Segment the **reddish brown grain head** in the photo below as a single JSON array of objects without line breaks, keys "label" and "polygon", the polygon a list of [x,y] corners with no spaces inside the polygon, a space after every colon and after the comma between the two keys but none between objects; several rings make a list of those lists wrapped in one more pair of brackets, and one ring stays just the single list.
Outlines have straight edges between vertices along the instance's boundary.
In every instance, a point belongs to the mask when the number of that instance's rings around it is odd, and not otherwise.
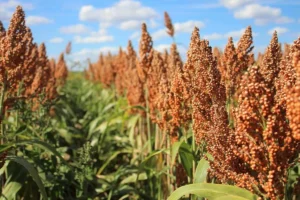
[{"label": "reddish brown grain head", "polygon": [[71,41],[69,41],[66,47],[65,52],[67,55],[71,53],[72,48],[72,44]]},{"label": "reddish brown grain head", "polygon": [[26,51],[26,43],[24,42],[27,31],[25,24],[25,15],[23,10],[21,6],[18,6],[11,19],[10,24],[7,30],[5,37],[2,37],[0,45],[0,54],[1,56],[0,61],[2,66],[4,66],[8,76],[7,80],[9,84],[9,91],[14,92],[17,88],[22,78],[21,73],[22,69],[22,65],[25,59],[24,55]]},{"label": "reddish brown grain head", "polygon": [[139,56],[138,60],[137,69],[139,76],[140,80],[144,83],[146,80],[149,69],[151,65],[152,59],[152,53],[151,55],[152,48],[153,42],[152,44],[152,39],[148,32],[147,31],[147,27],[145,23],[143,23],[142,26],[142,30],[141,37],[139,45]]},{"label": "reddish brown grain head", "polygon": [[260,71],[264,78],[268,83],[270,85],[274,85],[275,77],[278,77],[278,75],[280,68],[281,57],[282,57],[280,45],[278,41],[278,38],[276,30],[273,34],[271,41],[264,54],[263,60],[260,66]]},{"label": "reddish brown grain head", "polygon": [[166,12],[164,12],[164,20],[165,26],[167,29],[168,36],[169,35],[172,37],[174,37],[174,28],[170,17],[168,13]]},{"label": "reddish brown grain head", "polygon": [[61,86],[65,84],[68,74],[68,69],[64,58],[64,54],[62,52],[59,57],[58,61],[54,70],[54,74],[57,84]]},{"label": "reddish brown grain head", "polygon": [[291,87],[291,90],[287,91],[287,97],[288,95],[287,104],[287,114],[288,118],[290,121],[290,125],[292,130],[292,134],[295,139],[299,141],[300,139],[300,114],[299,116],[300,110],[300,37],[299,37],[290,48],[290,52],[289,56],[292,62],[291,62],[294,69],[296,73],[295,81],[295,85]]},{"label": "reddish brown grain head", "polygon": [[2,22],[0,20],[0,41],[1,39],[1,38],[5,36],[5,32],[6,32]]}]

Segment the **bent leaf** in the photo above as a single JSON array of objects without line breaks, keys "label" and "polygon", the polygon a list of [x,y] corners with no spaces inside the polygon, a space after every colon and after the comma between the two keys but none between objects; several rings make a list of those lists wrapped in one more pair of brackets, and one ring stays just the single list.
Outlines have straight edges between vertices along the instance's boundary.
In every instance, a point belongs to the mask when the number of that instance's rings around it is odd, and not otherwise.
[{"label": "bent leaf", "polygon": [[235,186],[218,184],[202,183],[195,183],[197,184],[192,184],[186,185],[175,190],[167,200],[177,200],[186,195],[192,194],[197,195],[197,196],[206,198],[209,200],[222,200],[226,199],[235,200],[256,200],[257,196],[253,194],[249,191]]}]

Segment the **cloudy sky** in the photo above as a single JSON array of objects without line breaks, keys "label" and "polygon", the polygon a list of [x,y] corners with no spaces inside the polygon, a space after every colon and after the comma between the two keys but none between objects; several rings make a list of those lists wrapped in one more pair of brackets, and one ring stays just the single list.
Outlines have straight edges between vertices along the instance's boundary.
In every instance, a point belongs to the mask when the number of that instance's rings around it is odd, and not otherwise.
[{"label": "cloudy sky", "polygon": [[116,0],[53,0],[49,1],[43,0],[0,0],[0,19],[6,27],[14,10],[17,5],[22,5],[26,13],[27,24],[32,30],[36,43],[46,42],[49,57],[57,57],[70,40],[73,44],[72,57],[77,60],[84,60],[88,57],[96,60],[100,52],[117,51],[119,46],[126,47],[129,38],[137,49],[140,33],[140,26],[142,22],[146,22],[156,48],[162,51],[172,43],[171,39],[166,33],[164,26],[163,14],[166,10],[171,17],[175,27],[176,41],[183,56],[185,55],[194,26],[200,27],[200,37],[209,39],[211,45],[224,48],[230,35],[237,41],[247,26],[251,24],[254,34],[255,52],[262,51],[269,42],[274,29],[278,32],[280,42],[292,43],[300,34],[300,0],[294,0]]}]

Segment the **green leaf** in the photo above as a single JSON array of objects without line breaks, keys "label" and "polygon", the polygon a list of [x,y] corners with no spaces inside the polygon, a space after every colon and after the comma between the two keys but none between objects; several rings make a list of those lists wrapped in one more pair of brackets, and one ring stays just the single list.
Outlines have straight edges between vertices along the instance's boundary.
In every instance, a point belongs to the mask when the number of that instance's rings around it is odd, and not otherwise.
[{"label": "green leaf", "polygon": [[171,164],[174,165],[175,163],[176,158],[180,147],[182,143],[184,140],[180,140],[182,141],[178,141],[173,144],[172,143],[171,150]]},{"label": "green leaf", "polygon": [[200,197],[208,198],[208,200],[226,200],[224,199],[233,200],[256,200],[257,196],[253,194],[249,191],[235,186],[219,184],[201,183],[198,183],[194,184],[190,184],[179,188],[173,192],[167,200],[177,200],[186,195],[193,194],[194,194]]},{"label": "green leaf", "polygon": [[181,162],[188,175],[188,176],[192,178],[192,173],[193,163],[194,157],[191,148],[186,142],[182,143],[179,149],[179,153],[181,160]]},{"label": "green leaf", "polygon": [[14,146],[14,143],[8,143],[6,144],[1,144],[0,147],[0,153],[2,153],[9,149],[13,146]]},{"label": "green leaf", "polygon": [[149,160],[150,160],[154,157],[160,154],[166,150],[164,149],[162,149],[158,151],[155,151],[148,156],[142,161],[140,165],[140,169],[144,168],[147,164]]},{"label": "green leaf", "polygon": [[101,167],[98,171],[97,174],[98,175],[100,175],[106,167],[107,166],[108,166],[111,161],[116,158],[119,154],[126,153],[132,153],[132,150],[124,150],[122,151],[118,151],[113,154]]},{"label": "green leaf", "polygon": [[142,173],[138,174],[135,173],[126,178],[121,181],[121,184],[135,183],[138,179],[138,181],[147,180],[147,175],[146,173]]},{"label": "green leaf", "polygon": [[21,157],[9,156],[5,159],[12,161],[13,161],[23,166],[29,173],[32,177],[35,182],[40,190],[41,194],[43,198],[43,199],[47,200],[48,199],[46,191],[42,182],[39,176],[37,171],[33,166],[33,165],[28,162],[28,161]]},{"label": "green leaf", "polygon": [[50,152],[57,156],[57,158],[58,156],[63,163],[64,161],[64,164],[68,165],[68,164],[63,158],[59,152],[53,147],[49,144],[43,141],[37,140],[23,140],[25,141],[21,141],[17,143],[16,144],[16,145],[31,144],[35,146]]},{"label": "green leaf", "polygon": [[10,182],[6,185],[5,186],[3,190],[2,189],[1,200],[8,199],[15,199],[16,193],[22,188],[22,184],[17,182]]},{"label": "green leaf", "polygon": [[202,158],[199,162],[196,169],[194,176],[194,183],[205,183],[206,181],[207,174],[209,167],[209,162],[204,158]]}]

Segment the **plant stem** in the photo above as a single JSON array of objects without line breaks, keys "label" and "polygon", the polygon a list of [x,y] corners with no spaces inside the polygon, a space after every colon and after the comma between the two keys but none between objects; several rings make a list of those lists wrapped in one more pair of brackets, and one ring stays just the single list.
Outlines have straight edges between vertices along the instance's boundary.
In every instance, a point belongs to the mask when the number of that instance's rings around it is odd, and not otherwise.
[{"label": "plant stem", "polygon": [[0,115],[1,131],[1,144],[4,144],[4,138],[5,134],[4,130],[4,126],[2,122],[4,118],[5,113],[4,111],[4,107],[6,88],[7,76],[6,71],[3,77],[3,84],[1,89],[0,104]]},{"label": "plant stem", "polygon": [[149,106],[148,95],[148,91],[149,90],[145,89],[146,103],[146,112],[147,128],[147,132],[148,138],[149,148],[148,146],[149,150],[149,153],[153,152],[152,151],[152,145],[151,134],[150,130],[151,132],[150,123],[150,118],[149,113],[150,115]]}]

